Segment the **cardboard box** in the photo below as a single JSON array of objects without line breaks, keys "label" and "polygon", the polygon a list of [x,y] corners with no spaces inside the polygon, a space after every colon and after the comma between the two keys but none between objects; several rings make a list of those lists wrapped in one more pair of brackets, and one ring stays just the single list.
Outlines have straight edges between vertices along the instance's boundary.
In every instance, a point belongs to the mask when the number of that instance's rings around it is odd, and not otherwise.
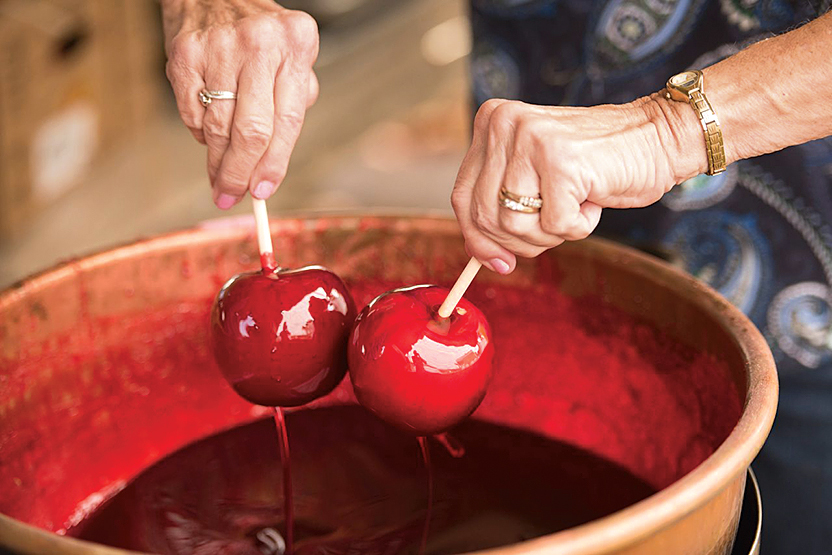
[{"label": "cardboard box", "polygon": [[158,3],[147,0],[105,0],[93,2],[95,29],[100,38],[103,49],[101,76],[105,101],[102,127],[107,144],[117,143],[141,130],[148,120],[161,110],[164,103],[163,90],[167,83],[164,74],[163,37]]},{"label": "cardboard box", "polygon": [[109,149],[125,143],[143,128],[163,103],[163,74],[161,34],[158,5],[150,0],[0,0],[0,237],[13,237],[38,209],[54,201],[85,178],[92,163]]},{"label": "cardboard box", "polygon": [[0,3],[0,90],[0,210],[0,231],[5,235],[13,234],[38,206],[50,202],[80,181],[95,156],[98,146],[98,108],[101,92],[96,69],[100,63],[97,49],[83,19],[73,12],[44,0],[6,0]]}]

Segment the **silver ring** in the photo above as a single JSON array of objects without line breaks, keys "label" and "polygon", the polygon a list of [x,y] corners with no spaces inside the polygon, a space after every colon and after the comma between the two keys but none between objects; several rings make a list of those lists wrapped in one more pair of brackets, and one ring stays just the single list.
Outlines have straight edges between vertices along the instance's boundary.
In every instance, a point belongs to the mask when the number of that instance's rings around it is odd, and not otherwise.
[{"label": "silver ring", "polygon": [[211,90],[204,89],[199,92],[199,98],[202,104],[206,107],[211,104],[213,100],[222,100],[226,99],[231,100],[235,100],[237,97],[236,93],[231,91],[215,90],[211,91]]},{"label": "silver ring", "polygon": [[532,214],[540,212],[544,201],[539,197],[522,196],[512,193],[504,188],[501,188],[499,198],[499,205],[513,211]]}]

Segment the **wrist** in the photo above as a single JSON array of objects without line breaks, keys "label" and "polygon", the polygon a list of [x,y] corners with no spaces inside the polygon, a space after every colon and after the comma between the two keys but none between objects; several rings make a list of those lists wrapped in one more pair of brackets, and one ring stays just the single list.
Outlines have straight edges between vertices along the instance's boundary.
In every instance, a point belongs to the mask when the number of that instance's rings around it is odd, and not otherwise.
[{"label": "wrist", "polygon": [[664,154],[674,180],[674,184],[678,184],[686,180],[708,171],[708,159],[704,133],[696,113],[689,103],[666,99],[662,90],[651,95],[636,105],[642,110],[647,121],[655,128],[658,151]]}]

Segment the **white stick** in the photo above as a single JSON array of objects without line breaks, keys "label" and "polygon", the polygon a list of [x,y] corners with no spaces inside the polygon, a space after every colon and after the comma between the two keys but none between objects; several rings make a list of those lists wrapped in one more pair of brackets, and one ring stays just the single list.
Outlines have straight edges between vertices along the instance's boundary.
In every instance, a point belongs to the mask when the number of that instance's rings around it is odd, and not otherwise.
[{"label": "white stick", "polygon": [[273,248],[270,231],[268,214],[265,200],[257,199],[252,197],[252,201],[254,213],[259,251],[261,258],[261,263],[267,260],[274,261]]},{"label": "white stick", "polygon": [[477,259],[472,257],[449,292],[449,293],[437,312],[441,318],[448,318],[453,312],[456,306],[474,279],[482,265]]}]

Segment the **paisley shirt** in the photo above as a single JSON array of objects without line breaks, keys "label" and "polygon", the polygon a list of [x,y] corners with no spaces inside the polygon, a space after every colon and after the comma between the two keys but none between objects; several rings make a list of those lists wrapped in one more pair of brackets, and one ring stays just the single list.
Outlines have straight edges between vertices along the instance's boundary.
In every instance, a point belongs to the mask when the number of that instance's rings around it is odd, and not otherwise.
[{"label": "paisley shirt", "polygon": [[[692,274],[708,283],[748,314],[765,335],[777,360],[781,383],[781,400],[777,420],[767,445],[755,464],[763,490],[765,520],[763,549],[767,553],[832,553],[832,290],[832,137],[735,164],[720,176],[699,176],[677,186],[657,204],[642,209],[605,210],[598,232],[637,245],[666,251]],[[470,65],[475,106],[492,97],[516,99],[537,104],[589,105],[626,102],[661,89],[669,76],[688,68],[704,68],[756,41],[791,29],[829,10],[831,0],[471,0],[474,43]]]}]

